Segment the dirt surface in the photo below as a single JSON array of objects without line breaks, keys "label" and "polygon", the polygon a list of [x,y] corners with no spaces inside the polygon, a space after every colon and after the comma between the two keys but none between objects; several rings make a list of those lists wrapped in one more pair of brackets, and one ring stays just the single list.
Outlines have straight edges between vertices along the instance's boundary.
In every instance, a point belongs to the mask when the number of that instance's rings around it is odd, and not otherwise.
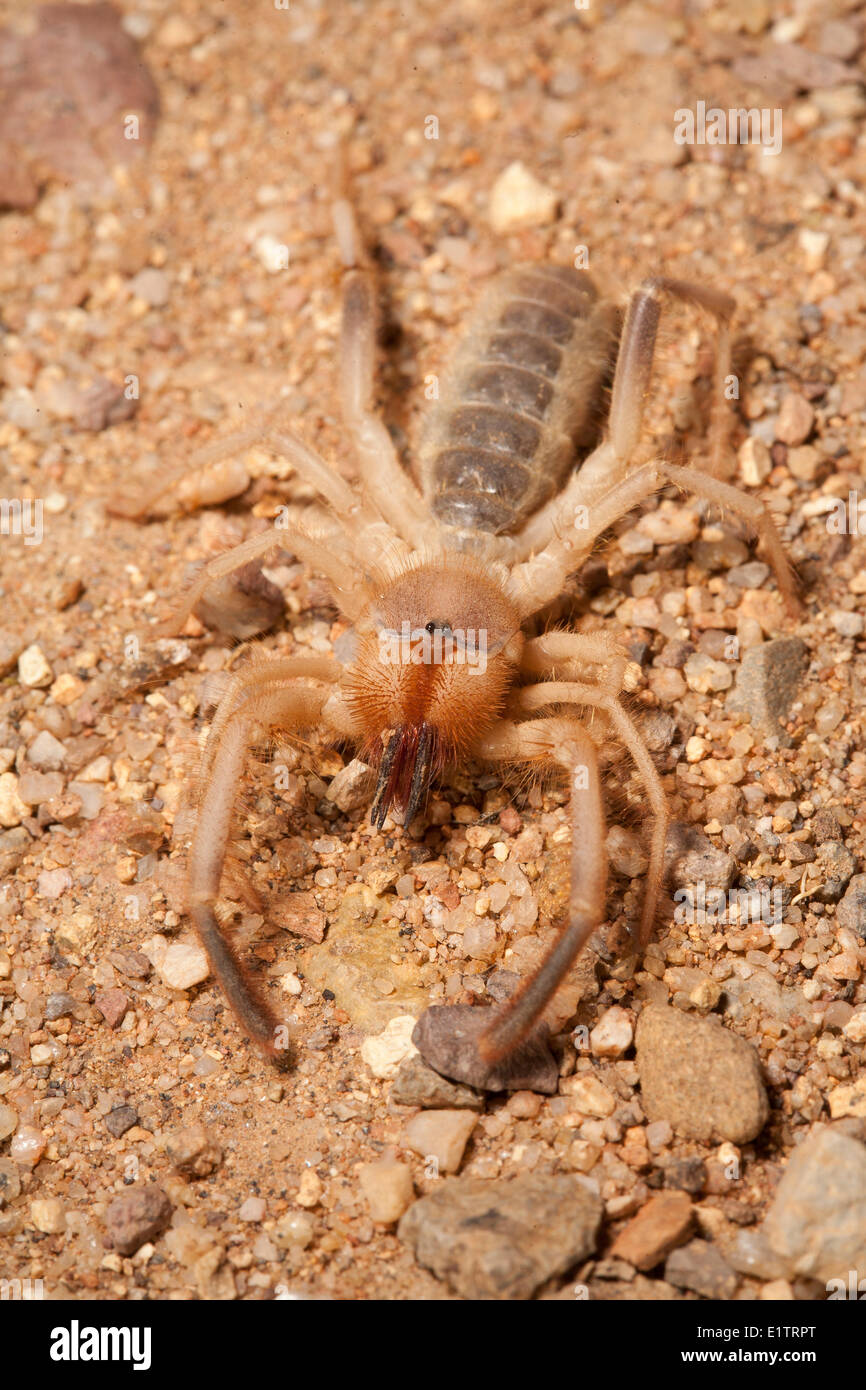
[{"label": "dirt surface", "polygon": [[[46,1298],[439,1298],[473,1295],[472,1250],[448,1279],[417,1261],[411,1229],[372,1219],[370,1183],[408,1205],[404,1176],[358,1166],[394,1156],[411,1170],[415,1199],[440,1190],[429,1145],[456,1146],[457,1181],[484,1181],[506,1210],[509,1179],[571,1176],[603,1204],[600,1229],[540,1258],[538,1278],[504,1284],[503,1297],[826,1298],[824,1253],[787,1253],[777,1190],[794,1148],[831,1130],[853,1144],[811,1158],[817,1187],[826,1163],[858,1165],[866,1129],[866,978],[862,722],[866,548],[855,524],[833,525],[835,499],[858,498],[866,430],[864,23],[857,5],[667,5],[412,3],[249,5],[128,5],[123,20],[159,90],[160,115],[131,160],[117,165],[114,137],[92,142],[112,158],[88,184],[42,155],[0,219],[0,489],[5,500],[42,500],[41,536],[3,521],[0,658],[0,1275],[42,1280]],[[600,952],[577,969],[554,1019],[560,1094],[487,1095],[480,1112],[434,1101],[432,1134],[391,1094],[406,1028],[390,1061],[362,1058],[364,1038],[432,1003],[487,1004],[503,971],[527,974],[561,918],[567,889],[569,829],[564,795],[467,767],[445,782],[410,839],[392,820],[376,833],[362,797],[345,812],[328,799],[329,782],[353,756],[316,739],[252,757],[238,807],[236,864],[264,896],[260,913],[227,881],[239,943],[292,1024],[299,1065],[278,1077],[246,1041],[213,980],[172,987],[197,960],[183,897],[196,759],[225,670],[248,656],[193,619],[175,644],[148,635],[201,561],[268,524],[283,503],[311,500],[284,461],[250,450],[239,496],[187,514],[169,490],[162,519],[130,521],[109,510],[180,472],[194,450],[281,404],[306,439],[351,477],[335,379],[339,262],[330,224],[330,172],[338,140],[347,140],[358,214],[379,268],[383,297],[381,408],[409,457],[428,375],[442,366],[482,280],[518,259],[570,263],[581,246],[600,285],[620,297],[653,272],[714,284],[738,299],[732,477],[771,507],[803,582],[804,615],[790,618],[746,533],[671,490],[622,523],[557,616],[621,634],[637,667],[631,705],[646,731],[676,818],[674,892],[644,960],[619,962],[608,947],[640,906],[645,816],[639,782],[609,749],[611,888]],[[664,316],[646,432],[657,452],[705,461],[712,324],[680,306]],[[711,1033],[691,1053],[720,1086],[711,1123],[689,1087],[689,1039],[662,1043],[684,1080],[674,1101],[630,1039],[638,1015],[661,1004],[705,1030],[713,1014],[757,1057],[768,1102],[743,1100],[735,1052],[716,1074]],[[347,626],[288,547],[267,564],[288,612],[261,641],[268,654],[328,652]],[[675,112],[699,104],[783,112],[782,149],[674,141]],[[703,886],[781,893],[778,920],[716,922],[681,909]],[[747,1261],[775,1197],[775,1246]],[[528,186],[522,227],[504,174]],[[23,29],[36,17],[4,3],[0,18]],[[616,1007],[606,1032],[587,1045],[587,1032]],[[866,1249],[861,1219],[844,1252]],[[653,1072],[653,1114],[638,1082]]]}]

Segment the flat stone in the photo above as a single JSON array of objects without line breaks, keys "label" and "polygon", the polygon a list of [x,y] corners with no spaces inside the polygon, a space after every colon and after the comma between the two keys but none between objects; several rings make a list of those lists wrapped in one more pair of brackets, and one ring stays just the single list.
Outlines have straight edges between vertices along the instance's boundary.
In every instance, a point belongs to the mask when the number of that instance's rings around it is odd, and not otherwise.
[{"label": "flat stone", "polygon": [[159,961],[155,962],[157,970],[164,984],[173,989],[185,990],[207,979],[211,970],[203,948],[194,943],[177,942],[169,946]]},{"label": "flat stone", "polygon": [[780,723],[797,695],[809,663],[806,644],[799,638],[778,638],[747,649],[737,672],[736,685],[727,698],[726,706],[730,712],[746,714],[755,729],[764,734],[779,737],[781,746],[790,746],[790,737]]},{"label": "flat stone", "polygon": [[728,1300],[732,1298],[739,1282],[737,1274],[714,1246],[703,1240],[694,1240],[672,1252],[667,1258],[664,1277],[668,1283],[693,1291],[705,1298],[717,1300]]},{"label": "flat stone", "polygon": [[125,1016],[130,1002],[128,996],[120,989],[110,989],[97,994],[94,999],[95,1006],[102,1014],[109,1027],[115,1029],[119,1027]]},{"label": "flat stone", "polygon": [[418,1053],[414,1052],[400,1063],[391,1090],[391,1099],[399,1104],[427,1109],[458,1109],[481,1110],[484,1106],[484,1097],[471,1087],[451,1082],[427,1065]]},{"label": "flat stone", "polygon": [[413,1249],[417,1260],[466,1299],[529,1299],[542,1284],[572,1268],[594,1252],[603,1211],[601,1200],[579,1178],[531,1173],[492,1184],[480,1179],[444,1179],[431,1194],[414,1203],[398,1226],[398,1238]]},{"label": "flat stone", "polygon": [[456,1173],[459,1169],[467,1143],[477,1122],[477,1114],[464,1110],[427,1110],[415,1116],[405,1124],[404,1134],[406,1145],[428,1163],[434,1163],[437,1177],[440,1173]]},{"label": "flat stone", "polygon": [[687,1239],[693,1224],[693,1207],[688,1197],[682,1192],[664,1192],[652,1197],[618,1235],[610,1251],[612,1257],[622,1259],[641,1271],[650,1270],[662,1261],[670,1251]]},{"label": "flat stone", "polygon": [[803,1141],[789,1158],[763,1227],[773,1251],[785,1261],[785,1274],[826,1281],[832,1278],[847,1278],[848,1270],[866,1271],[866,1145],[832,1127],[820,1126]]},{"label": "flat stone", "polygon": [[513,1058],[494,1064],[484,1063],[478,1050],[478,1040],[489,1024],[489,1010],[471,1005],[434,1005],[424,1010],[411,1037],[425,1062],[442,1075],[482,1090],[493,1091],[531,1090],[550,1095],[557,1093],[559,1078],[557,1061],[543,1040],[538,1037],[528,1040]]},{"label": "flat stone", "polygon": [[172,1212],[171,1203],[166,1195],[157,1185],[150,1185],[131,1188],[113,1199],[106,1212],[106,1231],[114,1248],[122,1255],[132,1255],[145,1243],[155,1240],[169,1224]]},{"label": "flat stone", "polygon": [[757,1054],[748,1042],[726,1029],[715,1017],[696,1018],[664,1005],[651,1005],[643,1010],[636,1029],[636,1056],[643,1106],[649,1120],[667,1120],[679,1135],[706,1140],[729,1140],[736,1144],[748,1143],[757,1136],[768,1118],[769,1108]]}]

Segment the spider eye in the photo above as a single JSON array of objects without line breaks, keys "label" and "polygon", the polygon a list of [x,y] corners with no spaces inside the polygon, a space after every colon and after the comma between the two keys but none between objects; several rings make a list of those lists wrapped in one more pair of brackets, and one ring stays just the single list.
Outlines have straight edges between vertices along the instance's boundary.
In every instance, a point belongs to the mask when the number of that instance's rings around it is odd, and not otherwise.
[{"label": "spider eye", "polygon": [[441,631],[448,634],[451,631],[449,623],[435,620],[429,620],[425,626],[425,630],[431,635],[437,631]]}]

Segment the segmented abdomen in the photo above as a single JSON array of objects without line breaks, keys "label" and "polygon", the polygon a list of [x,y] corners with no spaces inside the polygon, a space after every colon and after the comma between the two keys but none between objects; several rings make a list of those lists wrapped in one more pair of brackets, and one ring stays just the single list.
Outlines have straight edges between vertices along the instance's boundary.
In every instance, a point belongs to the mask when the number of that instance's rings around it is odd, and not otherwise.
[{"label": "segmented abdomen", "polygon": [[500,533],[517,529],[563,482],[574,463],[597,443],[616,339],[617,313],[601,300],[588,274],[569,268],[541,264],[517,266],[496,279],[479,307],[437,402],[429,416],[419,452],[421,483],[430,507],[440,521],[461,530]]}]

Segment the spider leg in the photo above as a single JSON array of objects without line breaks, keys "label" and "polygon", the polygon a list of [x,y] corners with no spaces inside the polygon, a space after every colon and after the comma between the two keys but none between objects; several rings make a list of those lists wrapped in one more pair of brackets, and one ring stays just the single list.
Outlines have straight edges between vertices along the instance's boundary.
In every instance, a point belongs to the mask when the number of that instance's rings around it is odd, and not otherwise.
[{"label": "spider leg", "polygon": [[335,551],[335,542],[339,540],[346,546],[346,536],[333,528],[317,534],[311,533],[306,524],[306,516],[294,509],[288,513],[289,527],[285,529],[274,526],[249,538],[203,565],[196,578],[168,617],[151,632],[156,636],[168,636],[177,632],[209,586],[280,545],[290,548],[297,557],[325,576],[331,583],[335,600],[345,615],[354,619],[361,610],[363,599],[362,575],[354,565],[344,562]]},{"label": "spider leg", "polygon": [[220,726],[216,746],[209,761],[209,774],[190,852],[189,865],[189,909],[213,971],[242,1027],[275,1064],[284,1068],[291,1062],[281,1036],[284,1027],[262,992],[243,969],[240,960],[218,923],[215,910],[230,832],[234,800],[254,726],[264,724],[296,731],[319,722],[329,690],[282,675],[271,678],[264,663]]},{"label": "spider leg", "polygon": [[479,755],[492,760],[543,761],[559,765],[569,780],[572,831],[571,876],[568,922],[537,971],[502,1008],[497,1010],[478,1043],[483,1059],[491,1064],[508,1055],[527,1037],[594,929],[603,920],[607,879],[607,856],[605,846],[605,817],[595,744],[584,726],[574,718],[558,717],[517,723],[500,721],[479,744]]},{"label": "spider leg", "polygon": [[513,694],[512,707],[527,712],[552,704],[574,704],[602,709],[632,757],[645,788],[654,820],[638,938],[638,944],[642,949],[648,942],[653,930],[664,873],[664,859],[670,813],[661,779],[639,730],[608,684],[597,686],[569,681],[549,681],[520,689]]},{"label": "spider leg", "polygon": [[352,205],[344,195],[334,202],[333,216],[339,249],[344,268],[342,287],[342,318],[340,338],[340,378],[344,422],[352,437],[365,490],[383,517],[404,540],[412,544],[421,529],[426,535],[433,524],[417,488],[401,464],[387,429],[373,411],[376,321],[376,306],[373,274],[364,262],[356,219]]}]

